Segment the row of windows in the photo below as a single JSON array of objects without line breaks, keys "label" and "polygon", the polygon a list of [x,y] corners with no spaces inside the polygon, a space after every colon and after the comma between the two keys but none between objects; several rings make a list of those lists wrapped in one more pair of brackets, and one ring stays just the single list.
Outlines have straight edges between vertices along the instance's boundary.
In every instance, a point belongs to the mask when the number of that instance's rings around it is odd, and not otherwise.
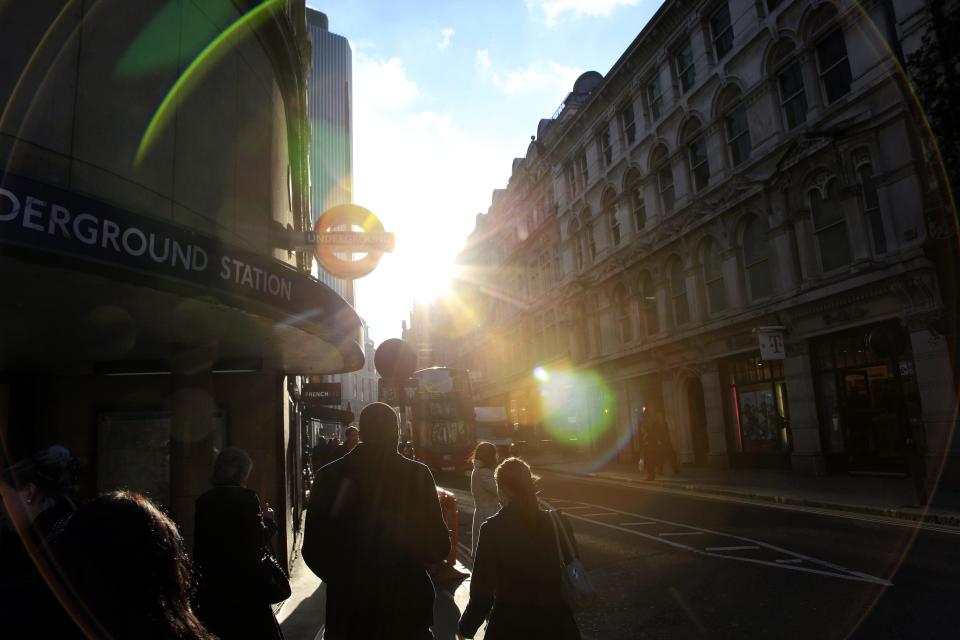
[{"label": "row of windows", "polygon": [[[844,33],[841,27],[835,24],[835,10],[828,6],[818,11],[814,36],[815,64],[823,95],[828,105],[849,93],[852,79]],[[808,91],[796,45],[786,37],[772,47],[769,67],[775,77],[785,130],[791,130],[805,123],[809,112]],[[724,89],[718,101],[718,113],[721,118],[731,167],[737,167],[749,158],[752,150],[747,107],[738,88],[731,86]],[[701,129],[699,122],[694,126],[687,125],[684,141],[693,190],[698,191],[709,184],[711,169],[704,136],[697,133]],[[585,150],[581,148],[563,168],[567,199],[571,200],[588,186],[590,177]],[[665,213],[671,212],[675,204],[674,179],[666,150],[651,165],[657,173],[662,206]],[[620,128],[621,151],[626,152],[638,139],[635,103],[628,99],[617,111],[615,116]],[[692,50],[687,39],[674,58],[678,85],[685,93],[695,80],[696,73]],[[652,123],[661,117],[664,97],[659,74],[655,74],[646,86],[646,107]],[[603,123],[597,132],[595,143],[601,168],[609,167],[613,160],[613,142],[610,123]],[[733,28],[729,21],[729,12],[725,5],[713,16],[719,19],[714,44],[732,42]]]}]

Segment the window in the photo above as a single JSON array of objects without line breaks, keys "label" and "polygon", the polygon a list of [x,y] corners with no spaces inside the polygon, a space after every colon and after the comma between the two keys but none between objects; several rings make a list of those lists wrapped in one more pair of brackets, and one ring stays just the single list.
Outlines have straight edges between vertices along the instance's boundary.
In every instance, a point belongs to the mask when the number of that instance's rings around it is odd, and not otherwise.
[{"label": "window", "polygon": [[836,178],[827,182],[825,198],[819,188],[815,188],[810,191],[810,206],[812,215],[814,230],[820,255],[822,271],[827,272],[849,264],[851,260],[851,253],[848,238],[845,218],[836,191]]},{"label": "window", "polygon": [[685,324],[690,321],[685,278],[681,262],[679,259],[674,259],[669,270],[669,277],[674,315],[674,325],[680,325]]},{"label": "window", "polygon": [[784,377],[784,368],[782,360],[762,361],[758,354],[741,356],[724,364],[723,371],[729,382],[731,404],[736,421],[736,447],[743,452],[754,453],[770,453],[791,450],[789,430],[789,405]]},{"label": "window", "polygon": [[621,344],[627,344],[633,340],[633,335],[630,310],[630,305],[623,287],[619,286],[615,289],[614,298],[615,312],[617,315],[617,327]]},{"label": "window", "polygon": [[572,244],[574,269],[578,272],[582,270],[584,261],[583,256],[582,238],[580,236],[580,225],[578,220],[574,218],[569,227],[569,239]]},{"label": "window", "polygon": [[843,32],[838,26],[818,43],[816,49],[821,80],[825,91],[828,105],[849,92],[852,79]]},{"label": "window", "polygon": [[707,153],[705,136],[701,135],[691,142],[688,148],[689,154],[689,159],[693,185],[695,191],[700,191],[708,185],[710,176],[710,171]]},{"label": "window", "polygon": [[727,136],[733,166],[738,166],[750,156],[751,146],[748,122],[745,105],[741,103],[732,108],[725,117]]},{"label": "window", "polygon": [[616,197],[613,191],[607,191],[603,197],[603,207],[604,215],[608,221],[611,246],[616,247],[620,245],[622,237],[621,231],[621,227],[618,215],[618,209],[616,201]]},{"label": "window", "polygon": [[645,334],[649,336],[659,332],[659,323],[657,307],[657,298],[656,291],[653,285],[652,279],[649,273],[645,273],[641,276],[639,289],[641,313]]},{"label": "window", "polygon": [[574,168],[572,162],[567,162],[564,166],[564,182],[566,193],[568,199],[573,199],[576,192],[576,184]]},{"label": "window", "polygon": [[733,47],[734,34],[728,5],[724,4],[709,18],[710,26],[713,43],[717,61],[721,60]]},{"label": "window", "polygon": [[663,98],[660,83],[659,75],[655,75],[647,85],[647,93],[648,103],[651,114],[653,120],[659,119],[661,115],[663,103]]},{"label": "window", "polygon": [[688,38],[684,45],[676,54],[675,59],[678,76],[682,92],[687,92],[693,85],[696,78],[692,48]]},{"label": "window", "polygon": [[632,215],[635,229],[638,233],[645,228],[646,222],[646,213],[645,200],[643,194],[643,186],[638,181],[631,186],[630,191],[630,199],[632,210]]},{"label": "window", "polygon": [[793,128],[805,122],[807,111],[807,103],[801,69],[799,62],[793,62],[778,73],[778,82],[782,109],[784,113],[788,130]]},{"label": "window", "polygon": [[598,135],[598,143],[599,153],[602,165],[606,167],[610,165],[612,161],[612,152],[609,127],[605,125]]},{"label": "window", "polygon": [[589,174],[585,151],[581,150],[575,158],[577,185],[579,190],[585,189],[589,181]]},{"label": "window", "polygon": [[716,242],[710,240],[704,245],[702,260],[703,273],[710,313],[717,313],[726,309],[727,304],[719,248]]},{"label": "window", "polygon": [[[586,238],[587,250],[588,248],[587,254],[592,264],[594,262],[597,254],[597,249],[595,239],[594,226],[594,222],[584,222],[584,231]],[[589,214],[587,214],[584,219],[589,221]]]},{"label": "window", "polygon": [[865,216],[868,222],[873,241],[874,251],[878,254],[887,253],[887,245],[877,189],[875,184],[872,165],[868,164],[863,164],[858,167],[861,186],[864,210]]},{"label": "window", "polygon": [[673,202],[674,198],[673,189],[673,167],[670,166],[670,160],[666,159],[657,171],[657,182],[660,187],[660,201],[663,206],[663,212],[666,213],[673,211]]},{"label": "window", "polygon": [[632,101],[622,107],[618,114],[623,132],[623,137],[626,142],[625,146],[632,145],[636,140],[636,129],[635,116]]},{"label": "window", "polygon": [[772,283],[769,267],[769,248],[764,227],[760,219],[754,217],[745,225],[743,235],[743,261],[751,300],[756,300],[768,296],[772,293]]}]

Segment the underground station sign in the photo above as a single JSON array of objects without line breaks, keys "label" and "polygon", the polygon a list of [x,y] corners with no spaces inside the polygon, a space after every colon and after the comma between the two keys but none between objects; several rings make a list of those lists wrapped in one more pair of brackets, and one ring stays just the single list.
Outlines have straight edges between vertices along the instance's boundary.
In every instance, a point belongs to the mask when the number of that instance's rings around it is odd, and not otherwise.
[{"label": "underground station sign", "polygon": [[[313,246],[314,251],[321,266],[333,276],[348,279],[356,279],[364,277],[373,271],[384,253],[393,251],[395,243],[394,234],[385,231],[382,224],[371,211],[358,205],[344,204],[327,209],[318,219],[313,232],[307,233],[307,243]],[[353,254],[366,254],[357,260],[353,260]],[[353,231],[357,227],[363,231]]]}]

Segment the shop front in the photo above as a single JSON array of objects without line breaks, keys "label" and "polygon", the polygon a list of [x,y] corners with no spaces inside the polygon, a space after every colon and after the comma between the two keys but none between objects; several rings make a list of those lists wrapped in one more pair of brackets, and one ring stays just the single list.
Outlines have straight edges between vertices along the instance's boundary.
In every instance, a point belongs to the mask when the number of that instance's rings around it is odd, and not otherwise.
[{"label": "shop front", "polygon": [[925,451],[925,437],[914,361],[908,337],[898,323],[890,322],[830,335],[814,342],[811,347],[822,449],[829,473],[909,474],[912,455]]},{"label": "shop front", "polygon": [[782,360],[762,361],[760,352],[756,351],[721,361],[719,371],[726,390],[724,405],[727,428],[727,446],[731,467],[776,468],[791,469],[790,456],[792,449],[787,391]]}]

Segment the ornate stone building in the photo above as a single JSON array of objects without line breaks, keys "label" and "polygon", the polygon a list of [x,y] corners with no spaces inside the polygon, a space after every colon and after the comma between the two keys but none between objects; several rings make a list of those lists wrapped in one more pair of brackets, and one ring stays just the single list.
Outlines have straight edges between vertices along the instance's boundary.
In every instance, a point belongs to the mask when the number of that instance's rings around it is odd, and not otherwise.
[{"label": "ornate stone building", "polygon": [[[534,437],[575,437],[596,455],[631,460],[639,447],[636,430],[645,406],[664,409],[680,459],[687,463],[790,468],[803,473],[882,472],[933,478],[949,441],[955,401],[950,322],[945,322],[941,288],[955,286],[954,273],[938,273],[930,257],[932,217],[942,204],[929,175],[929,158],[900,65],[904,52],[918,46],[927,21],[922,2],[780,0],[666,1],[607,74],[584,73],[553,118],[542,120],[524,158],[515,160],[508,188],[496,191],[489,212],[480,216],[460,261],[475,266],[460,290],[481,320],[464,345],[464,361],[478,372],[479,404],[503,404]],[[565,388],[547,388],[530,374],[535,367],[571,373]],[[760,354],[760,342],[777,353]]]}]

